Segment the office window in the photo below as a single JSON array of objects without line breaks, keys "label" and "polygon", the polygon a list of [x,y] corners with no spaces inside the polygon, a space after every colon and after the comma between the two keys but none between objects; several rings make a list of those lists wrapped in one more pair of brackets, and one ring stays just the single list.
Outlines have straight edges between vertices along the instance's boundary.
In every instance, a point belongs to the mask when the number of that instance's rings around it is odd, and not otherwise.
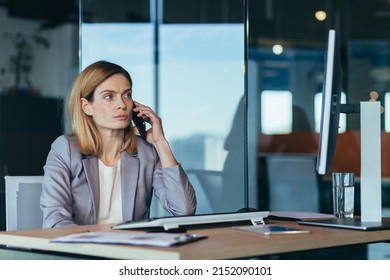
[{"label": "office window", "polygon": [[[164,129],[175,154],[186,169],[205,170],[214,175],[219,172],[219,180],[213,175],[214,180],[204,180],[200,184],[197,179],[192,180],[198,190],[200,204],[210,199],[212,211],[218,212],[235,211],[244,205],[245,157],[245,130],[243,102],[244,90],[244,75],[243,70],[244,60],[243,24],[164,24],[160,27],[159,68],[159,80],[160,114],[164,122]],[[214,192],[202,200],[202,193]],[[220,200],[216,203],[210,196],[216,197]],[[204,171],[203,176],[208,176]]]},{"label": "office window", "polygon": [[[199,181],[191,172],[190,179],[196,190],[198,201],[197,213],[236,211],[244,206],[245,186],[245,110],[243,106],[245,91],[244,80],[245,50],[244,17],[242,1],[238,0],[223,1],[214,5],[210,2],[166,0],[162,1],[150,0],[148,7],[138,6],[142,1],[134,0],[108,4],[102,0],[82,1],[87,15],[82,22],[81,31],[81,69],[97,60],[104,59],[119,64],[129,71],[133,79],[134,99],[151,107],[158,113],[162,120],[165,134],[177,159],[185,170],[209,171],[218,178],[209,184]],[[222,6],[227,10],[219,15]],[[222,201],[217,203],[214,199],[213,195]],[[214,194],[207,193],[210,189]],[[204,15],[201,11],[208,11]]]},{"label": "office window", "polygon": [[[320,92],[315,94],[314,99],[314,106],[315,130],[318,134],[320,130],[321,109],[322,105],[322,92]],[[342,133],[346,132],[347,115],[345,114],[340,114],[340,118],[339,122],[340,124],[339,129],[339,133]],[[341,103],[346,104],[347,102],[346,94],[342,91],[341,99]]]},{"label": "office window", "polygon": [[[162,98],[160,105],[161,114],[166,124],[166,134],[176,141],[182,140],[189,141],[194,135],[203,135],[205,143],[211,140],[214,144],[210,150],[204,151],[205,159],[195,165],[217,170],[222,170],[227,153],[223,149],[224,141],[230,130],[239,102],[243,95],[244,77],[242,70],[244,45],[239,39],[242,35],[243,29],[241,25],[233,25],[206,24],[196,25],[167,24],[161,26],[160,63],[160,79],[159,86]],[[183,155],[183,162],[189,160]],[[220,47],[229,44],[229,48]],[[176,105],[172,111],[172,104]],[[206,163],[206,158],[210,158]]]},{"label": "office window", "polygon": [[82,23],[81,53],[81,69],[98,60],[105,60],[116,63],[128,70],[133,80],[133,96],[136,101],[153,106],[154,102],[153,96],[154,92],[153,73],[153,37],[154,33],[152,23]]},{"label": "office window", "polygon": [[292,132],[292,93],[289,91],[280,91],[266,90],[261,93],[261,126],[263,134],[287,134]]}]

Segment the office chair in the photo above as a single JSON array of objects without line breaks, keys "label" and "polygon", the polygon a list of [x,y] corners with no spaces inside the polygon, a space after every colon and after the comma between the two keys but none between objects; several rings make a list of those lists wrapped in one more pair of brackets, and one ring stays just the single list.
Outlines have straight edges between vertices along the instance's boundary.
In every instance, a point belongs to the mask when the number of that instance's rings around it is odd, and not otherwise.
[{"label": "office chair", "polygon": [[224,205],[221,197],[222,193],[222,171],[209,170],[195,169],[187,169],[186,172],[189,175],[194,175],[199,183],[201,188],[204,192],[211,205],[212,211],[217,213],[220,212],[226,212],[225,208],[228,206]]},{"label": "office chair", "polygon": [[42,228],[43,220],[43,215],[39,204],[42,188],[43,176],[5,176],[5,188],[6,222],[6,231],[15,230],[24,230],[29,229]]},{"label": "office chair", "polygon": [[262,169],[263,170],[261,183],[262,193],[268,199],[263,201],[271,211],[293,211],[316,212],[320,212],[320,189],[321,179],[316,170],[316,157],[311,155],[279,154],[267,154],[260,157]]}]

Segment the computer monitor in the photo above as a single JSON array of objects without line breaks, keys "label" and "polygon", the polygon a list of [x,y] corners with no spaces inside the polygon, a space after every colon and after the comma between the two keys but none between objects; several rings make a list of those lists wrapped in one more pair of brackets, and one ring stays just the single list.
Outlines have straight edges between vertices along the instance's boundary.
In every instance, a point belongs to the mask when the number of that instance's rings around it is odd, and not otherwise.
[{"label": "computer monitor", "polygon": [[338,42],[335,30],[329,30],[328,39],[328,43],[325,55],[324,68],[324,78],[322,96],[322,100],[321,117],[317,163],[316,167],[319,174],[324,175],[329,172],[333,159],[335,151],[339,126],[339,120],[342,86],[342,75],[340,54],[338,44]]},{"label": "computer monitor", "polygon": [[343,113],[347,114],[352,113],[360,113],[360,104],[341,104],[342,84],[342,67],[339,40],[335,30],[331,29],[328,35],[328,44],[325,54],[324,65],[324,78],[322,96],[321,118],[320,125],[319,142],[316,168],[319,175],[324,175],[330,171],[335,152],[337,141],[339,126],[340,114]]},{"label": "computer monitor", "polygon": [[361,155],[360,183],[361,211],[361,222],[381,222],[381,146],[380,103],[367,101],[357,105],[349,104],[341,104],[342,80],[341,61],[337,35],[335,30],[330,30],[328,37],[328,44],[325,57],[325,73],[323,85],[323,92],[320,133],[317,161],[317,171],[320,175],[324,175],[330,171],[336,147],[339,124],[339,113],[360,113]]}]

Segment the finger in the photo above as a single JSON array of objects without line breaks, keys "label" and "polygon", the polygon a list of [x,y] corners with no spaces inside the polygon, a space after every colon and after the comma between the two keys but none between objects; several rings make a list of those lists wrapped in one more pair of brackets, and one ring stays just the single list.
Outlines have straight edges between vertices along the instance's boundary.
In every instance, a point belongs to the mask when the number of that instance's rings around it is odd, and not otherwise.
[{"label": "finger", "polygon": [[133,103],[133,111],[138,112],[143,108],[141,107],[143,107],[145,106],[140,103],[134,100]]},{"label": "finger", "polygon": [[143,113],[141,112],[146,113],[153,112],[153,110],[149,107],[146,106],[139,103],[135,104],[136,106],[133,107],[133,109],[136,113],[137,111]]},{"label": "finger", "polygon": [[142,117],[146,116],[145,117],[151,118],[152,114],[153,115],[151,110],[150,110],[146,107],[144,108],[139,108],[138,112],[138,116]]},{"label": "finger", "polygon": [[155,114],[153,110],[149,107],[142,104],[137,101],[133,100],[134,104],[135,105],[133,109],[136,113],[137,111],[137,116],[142,117],[144,121],[149,122]]},{"label": "finger", "polygon": [[155,113],[148,107],[143,107],[145,108],[140,108],[139,113],[140,113],[142,117],[146,117],[150,119],[151,117],[155,115]]},{"label": "finger", "polygon": [[144,105],[135,100],[133,100],[133,103],[137,106],[142,106]]},{"label": "finger", "polygon": [[149,122],[151,118],[151,117],[152,116],[147,113],[143,113],[142,117],[144,121]]}]

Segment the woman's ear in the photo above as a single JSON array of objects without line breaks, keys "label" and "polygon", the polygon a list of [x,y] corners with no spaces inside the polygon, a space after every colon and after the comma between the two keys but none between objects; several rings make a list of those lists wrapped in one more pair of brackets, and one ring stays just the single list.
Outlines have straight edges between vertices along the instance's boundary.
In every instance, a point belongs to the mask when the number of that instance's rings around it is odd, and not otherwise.
[{"label": "woman's ear", "polygon": [[92,116],[92,112],[90,104],[88,100],[84,98],[81,98],[81,105],[82,109],[86,115],[91,116]]}]

